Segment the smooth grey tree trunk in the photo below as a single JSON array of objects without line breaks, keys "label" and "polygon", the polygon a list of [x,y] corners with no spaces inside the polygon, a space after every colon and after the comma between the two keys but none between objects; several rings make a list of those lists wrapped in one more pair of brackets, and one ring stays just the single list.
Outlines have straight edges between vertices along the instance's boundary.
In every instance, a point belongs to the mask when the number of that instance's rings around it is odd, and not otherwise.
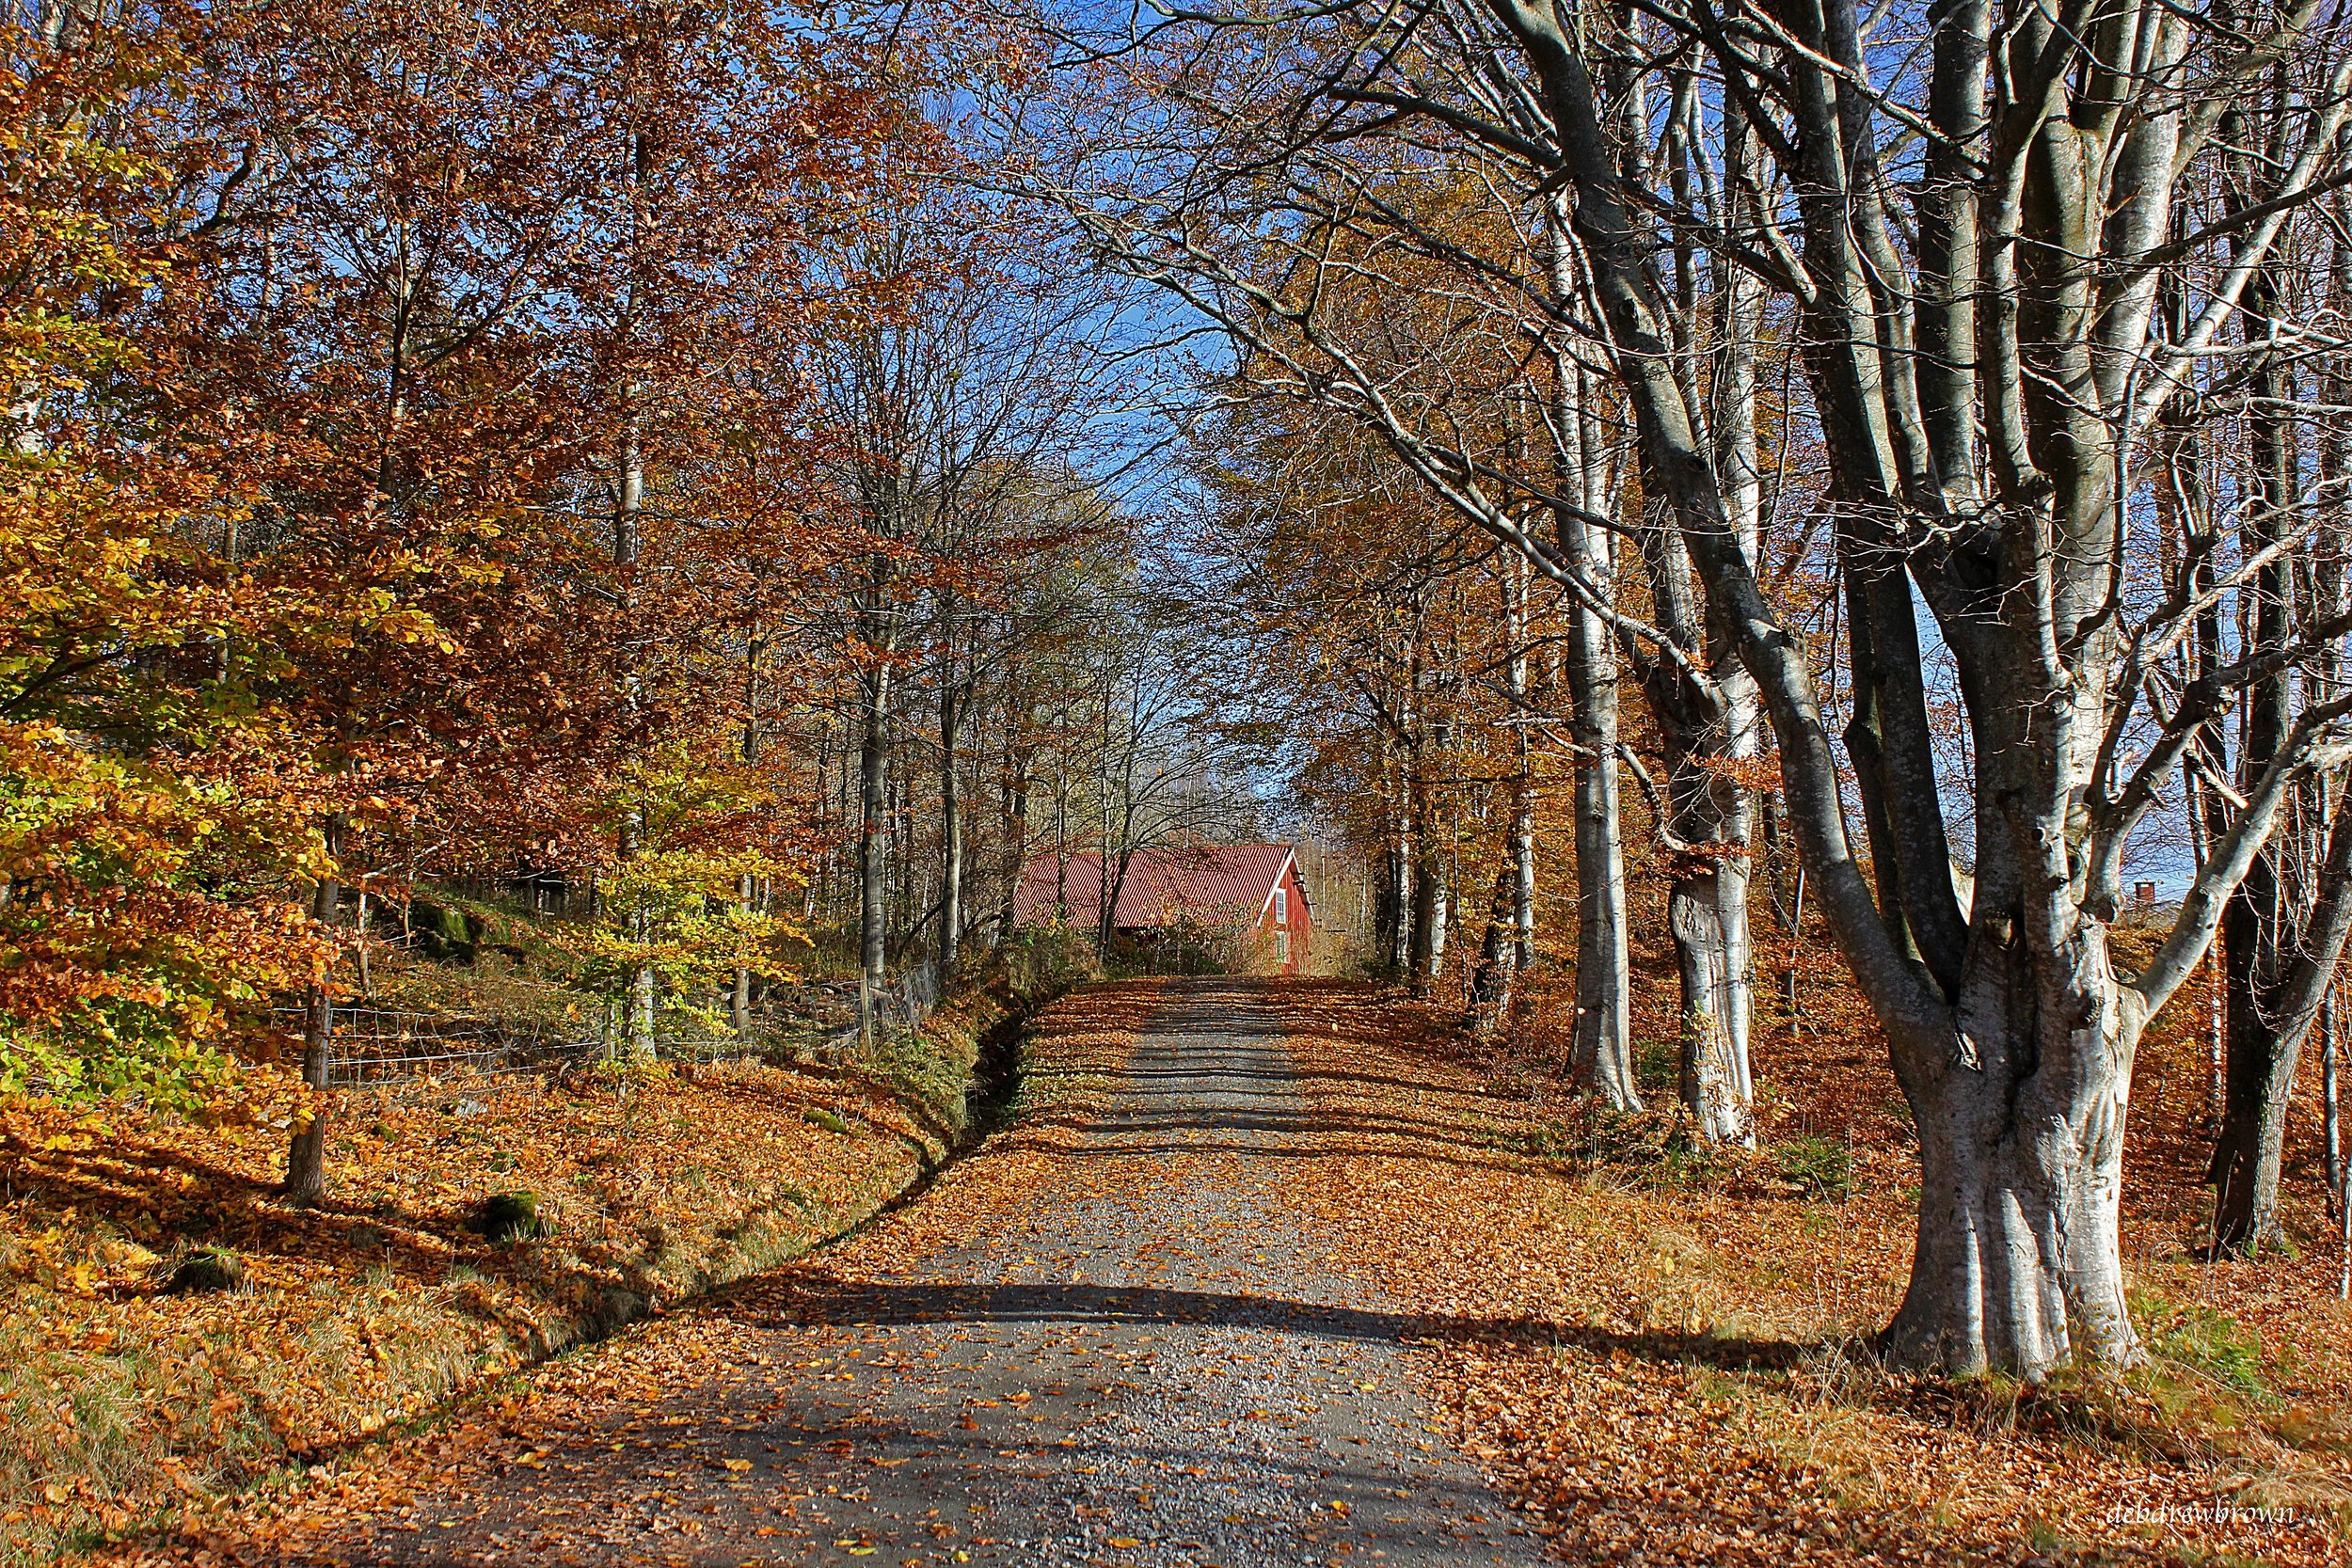
[{"label": "smooth grey tree trunk", "polygon": [[1511,644],[1507,676],[1514,718],[1520,721],[1513,730],[1514,774],[1508,858],[1510,934],[1507,944],[1506,993],[1512,981],[1532,972],[1534,964],[1536,871],[1534,781],[1529,733],[1530,665],[1526,642],[1528,566],[1523,557],[1512,556],[1504,580],[1507,593],[1507,634]]},{"label": "smooth grey tree trunk", "polygon": [[[632,572],[641,560],[644,463],[633,387],[623,426],[618,502],[614,521],[613,563],[625,573]],[[656,974],[650,963],[641,963],[630,974],[626,1006],[626,1054],[630,1060],[650,1061],[656,1053]],[[644,851],[647,819],[642,803],[632,803],[624,814],[616,849],[622,862],[634,860]],[[630,936],[642,944],[651,942],[650,913],[642,906],[628,912]],[[640,705],[639,678],[633,671],[626,676],[628,705],[633,715]]]},{"label": "smooth grey tree trunk", "polygon": [[937,955],[942,979],[953,972],[959,960],[963,916],[962,893],[964,875],[964,824],[957,768],[959,733],[962,720],[955,682],[951,678],[943,682],[940,702],[940,778],[943,862]]},{"label": "smooth grey tree trunk", "polygon": [[1709,1141],[1753,1147],[1753,1089],[1749,1061],[1753,960],[1748,904],[1753,792],[1722,768],[1756,755],[1759,719],[1754,686],[1743,670],[1711,658],[1679,527],[1661,506],[1642,531],[1656,621],[1693,663],[1715,663],[1720,670],[1708,689],[1698,688],[1666,657],[1652,657],[1643,667],[1649,705],[1665,753],[1662,799],[1652,800],[1669,861],[1668,932],[1677,955],[1682,1007],[1678,1079],[1679,1097]]},{"label": "smooth grey tree trunk", "polygon": [[861,817],[858,869],[859,880],[860,1026],[862,1035],[870,1041],[877,1027],[877,1006],[887,977],[887,912],[889,861],[887,853],[887,781],[888,711],[892,682],[886,664],[861,678],[862,721],[859,753]]},{"label": "smooth grey tree trunk", "polygon": [[[2120,1217],[2128,1067],[2141,1026],[2137,1008],[2100,1002],[2097,968],[2106,962],[2103,935],[2087,945],[2075,987],[2052,990],[2087,1009],[2060,1023],[2060,1008],[2036,1005],[2036,967],[2020,952],[2014,964],[1982,967],[1964,1000],[1977,1058],[1928,1081],[1905,1078],[1920,1135],[1921,1196],[1913,1266],[1903,1303],[1879,1342],[1893,1363],[1964,1374],[2001,1370],[2037,1375],[2081,1351],[2112,1362],[2130,1360],[2135,1343],[2122,1265]],[[2122,1077],[2042,1071],[2037,1041],[2055,1023],[2054,1059],[2121,1061]]]},{"label": "smooth grey tree trunk", "polygon": [[[1579,599],[1570,605],[1564,667],[1572,752],[1577,950],[1570,1072],[1617,1111],[1640,1108],[1630,1041],[1630,964],[1619,774],[1619,666],[1611,630],[1593,609]],[[1568,566],[1606,598],[1614,594],[1614,536],[1593,520],[1613,508],[1603,441],[1587,374],[1564,355],[1555,357],[1557,484],[1579,506],[1560,511],[1554,521],[1560,546]],[[1551,261],[1555,287],[1569,298],[1565,214],[1556,209]]]},{"label": "smooth grey tree trunk", "polygon": [[1442,966],[1450,918],[1450,891],[1445,864],[1429,824],[1424,819],[1416,832],[1419,856],[1412,877],[1411,940],[1408,955],[1409,982],[1415,996],[1425,996]]}]

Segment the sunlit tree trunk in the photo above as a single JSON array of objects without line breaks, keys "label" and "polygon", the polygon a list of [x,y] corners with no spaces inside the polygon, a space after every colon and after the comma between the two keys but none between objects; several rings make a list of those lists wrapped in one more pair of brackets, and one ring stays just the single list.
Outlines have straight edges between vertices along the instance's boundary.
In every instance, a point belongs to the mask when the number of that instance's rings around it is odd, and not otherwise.
[{"label": "sunlit tree trunk", "polygon": [[887,979],[887,908],[889,885],[887,771],[892,671],[884,662],[859,676],[861,697],[859,763],[860,835],[858,848],[860,1032],[870,1039],[878,1025],[877,1006]]},{"label": "sunlit tree trunk", "polygon": [[[952,650],[941,661],[939,709],[942,879],[936,956],[943,979],[956,968],[963,922],[964,826],[958,771],[960,732],[964,719]],[[944,619],[946,646],[953,650],[953,595],[946,597],[947,616]]]},{"label": "sunlit tree trunk", "polygon": [[1511,927],[1504,957],[1508,966],[1504,988],[1533,971],[1534,960],[1536,864],[1534,793],[1528,721],[1532,721],[1529,658],[1527,645],[1527,565],[1523,558],[1511,557],[1503,578],[1508,594],[1506,634],[1510,641],[1507,678],[1514,723],[1512,733],[1512,813],[1508,841],[1509,907]]},{"label": "sunlit tree trunk", "polygon": [[[332,999],[326,976],[322,976],[306,989],[302,1078],[313,1093],[307,1117],[296,1126],[291,1139],[283,1195],[290,1202],[308,1205],[323,1200],[329,1188],[325,1151],[329,1129],[328,1095],[331,1085]],[[314,886],[310,914],[324,927],[338,924],[341,884],[335,870],[342,858],[345,828],[341,814],[329,816],[323,825],[323,848],[330,868]]]},{"label": "sunlit tree trunk", "polygon": [[[1570,1071],[1617,1110],[1640,1106],[1630,1044],[1630,958],[1618,764],[1619,727],[1618,658],[1611,630],[1592,607],[1580,598],[1570,602],[1564,669],[1573,777],[1573,840],[1576,878],[1574,1023],[1570,1046]],[[1615,591],[1614,535],[1597,521],[1615,507],[1608,455],[1590,377],[1564,353],[1553,357],[1555,485],[1573,505],[1561,510],[1554,523],[1564,561],[1606,601]],[[1565,210],[1555,204],[1550,240],[1551,282],[1563,300],[1574,298],[1576,284],[1568,266]]]},{"label": "sunlit tree trunk", "polygon": [[[755,765],[760,759],[762,737],[759,716],[758,664],[762,644],[755,628],[747,645],[745,679],[745,717],[741,746],[741,757],[747,766]],[[734,969],[731,1000],[732,1023],[739,1041],[749,1043],[753,1033],[753,976],[750,968],[739,964]],[[737,888],[739,911],[748,917],[753,910],[756,888],[755,877],[748,871],[739,876]]]},{"label": "sunlit tree trunk", "polygon": [[[613,536],[613,562],[625,575],[633,573],[641,559],[644,469],[640,416],[633,398],[624,419],[618,496]],[[626,1054],[633,1060],[651,1060],[655,1053],[656,974],[650,962],[640,962],[630,974],[626,1006]],[[644,802],[633,799],[625,810],[617,844],[618,858],[626,863],[644,852],[647,823]],[[642,897],[628,915],[629,935],[641,945],[651,942],[650,913]],[[628,706],[633,717],[643,705],[637,673],[628,673]]]}]

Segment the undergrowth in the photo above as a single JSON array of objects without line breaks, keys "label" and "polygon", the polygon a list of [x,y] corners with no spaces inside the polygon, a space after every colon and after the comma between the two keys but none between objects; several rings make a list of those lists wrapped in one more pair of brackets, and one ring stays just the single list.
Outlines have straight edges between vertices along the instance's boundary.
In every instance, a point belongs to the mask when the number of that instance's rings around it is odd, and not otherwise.
[{"label": "undergrowth", "polygon": [[[548,1078],[453,1079],[344,1094],[328,1148],[334,1191],[317,1210],[288,1209],[273,1197],[294,1102],[275,1074],[248,1077],[242,1095],[184,1120],[117,1106],[101,1117],[27,1101],[0,1108],[0,1563],[40,1562],[61,1547],[125,1532],[182,1499],[205,1499],[419,1418],[492,1377],[698,1291],[779,1261],[866,1215],[947,1155],[968,1125],[966,1095],[982,1040],[1086,974],[1068,942],[1029,941],[954,990],[920,1030],[893,1032],[864,1056],[837,1062],[600,1065]],[[525,955],[478,951],[470,970],[415,960],[385,971],[391,1003],[512,1018],[562,998]],[[164,1285],[181,1256],[224,1244],[246,1265],[242,1290],[175,1296]],[[533,1194],[528,1233],[492,1238],[480,1218],[501,1195]]]}]

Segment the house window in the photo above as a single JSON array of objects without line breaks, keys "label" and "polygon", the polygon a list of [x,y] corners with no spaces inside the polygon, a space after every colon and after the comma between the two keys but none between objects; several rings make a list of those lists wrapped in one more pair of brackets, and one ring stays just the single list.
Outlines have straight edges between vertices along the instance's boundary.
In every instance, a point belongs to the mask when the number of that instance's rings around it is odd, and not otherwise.
[{"label": "house window", "polygon": [[1287,888],[1278,887],[1273,893],[1273,912],[1274,922],[1277,927],[1286,928],[1289,923],[1287,913]]}]

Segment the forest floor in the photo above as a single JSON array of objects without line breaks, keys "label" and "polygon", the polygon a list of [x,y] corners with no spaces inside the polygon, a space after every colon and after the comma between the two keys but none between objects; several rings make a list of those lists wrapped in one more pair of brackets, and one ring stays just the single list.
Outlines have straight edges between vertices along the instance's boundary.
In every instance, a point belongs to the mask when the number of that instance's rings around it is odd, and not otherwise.
[{"label": "forest floor", "polygon": [[[1473,1047],[1396,995],[1333,982],[1186,981],[1092,987],[1043,1015],[1017,1117],[924,1193],[846,1240],[523,1376],[422,1435],[341,1457],[289,1488],[191,1514],[155,1560],[350,1562],[1090,1562],[1113,1563],[1428,1562],[2340,1562],[2352,1484],[2345,1316],[2296,1269],[2200,1265],[2179,1255],[2166,1192],[2135,1212],[2134,1270],[2155,1357],[2126,1379],[2064,1378],[2042,1389],[1889,1377],[1860,1348],[1900,1286],[1908,1223],[1902,1149],[1866,1122],[1836,1161],[1782,1108],[1757,1155],[1703,1158],[1678,1147],[1669,1118],[1600,1118],[1489,1041]],[[1790,1095],[1840,1080],[1827,1062]]]},{"label": "forest floor", "polygon": [[[276,1196],[295,1102],[280,1076],[258,1071],[193,1117],[119,1105],[94,1110],[24,1100],[0,1104],[0,1562],[39,1561],[73,1541],[135,1532],[161,1514],[208,1508],[273,1474],[296,1473],[421,1421],[515,1370],[839,1235],[938,1167],[956,1145],[981,1030],[1014,1027],[1000,997],[961,996],[882,1058],[854,1066],[743,1062],[415,1080],[335,1096],[326,1202],[303,1210]],[[239,1288],[194,1294],[167,1288],[177,1264],[215,1248],[244,1270]],[[532,1194],[538,1233],[501,1240],[481,1232],[485,1199]]]}]

